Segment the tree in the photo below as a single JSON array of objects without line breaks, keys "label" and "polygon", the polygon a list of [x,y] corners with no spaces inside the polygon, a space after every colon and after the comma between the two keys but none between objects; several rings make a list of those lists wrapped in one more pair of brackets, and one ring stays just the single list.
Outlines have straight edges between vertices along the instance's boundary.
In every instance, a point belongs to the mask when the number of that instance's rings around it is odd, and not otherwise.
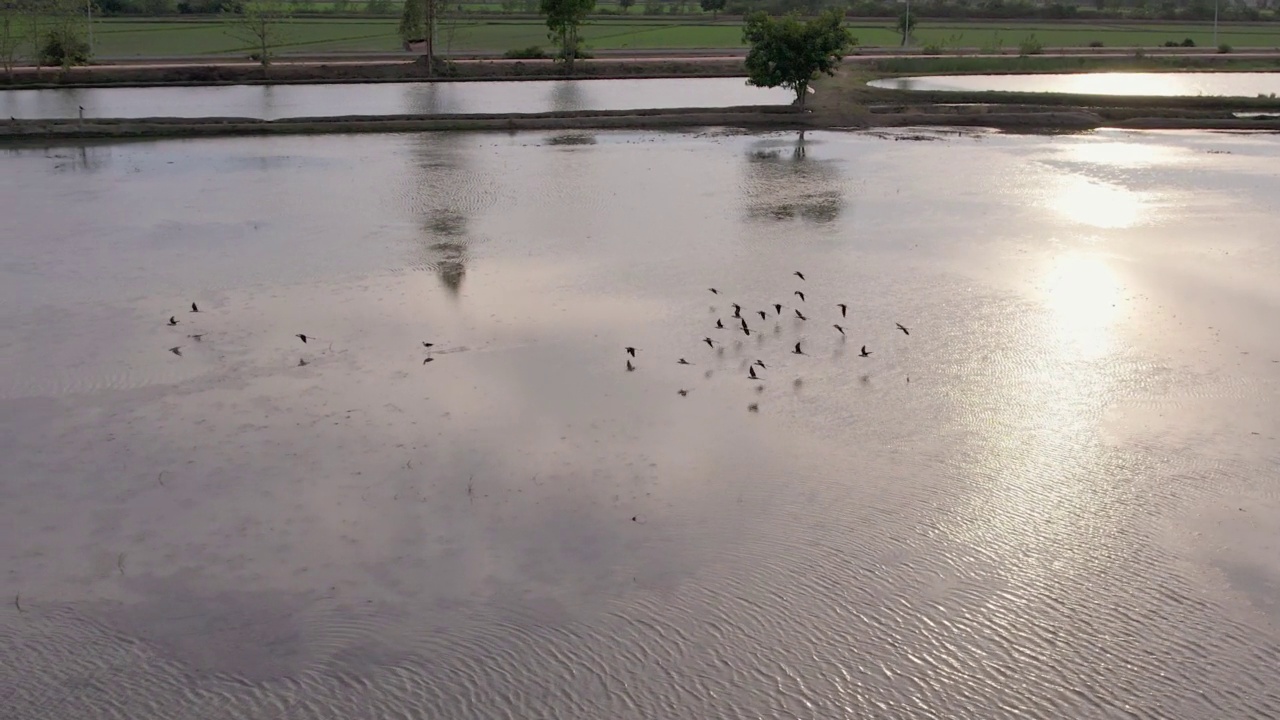
[{"label": "tree", "polygon": [[88,31],[86,7],[80,0],[30,0],[23,5],[29,17],[27,33],[38,68],[46,64],[60,67],[64,73],[72,66],[87,63],[91,53],[86,37]]},{"label": "tree", "polygon": [[618,0],[618,3],[624,14],[629,12],[630,8],[636,4],[636,0]]},{"label": "tree", "polygon": [[540,10],[545,17],[550,39],[559,44],[567,73],[572,74],[574,61],[580,45],[579,29],[582,23],[595,6],[595,0],[540,0]]},{"label": "tree", "polygon": [[25,40],[23,30],[25,20],[24,9],[18,0],[0,0],[0,62],[7,77],[12,81],[13,75],[13,69],[16,63],[19,48]]},{"label": "tree", "polygon": [[840,10],[833,9],[809,21],[802,21],[794,14],[776,19],[761,10],[748,15],[745,21],[744,40],[750,47],[745,61],[749,84],[761,87],[784,87],[796,92],[798,105],[803,110],[810,83],[821,74],[833,75],[846,50],[857,42],[844,26]]},{"label": "tree", "polygon": [[[435,75],[435,35],[448,0],[404,0],[404,8],[401,14],[401,24],[398,28],[406,50],[416,42],[423,42],[425,51],[421,54],[426,60],[426,73],[429,77]],[[445,55],[448,55],[457,23],[451,23],[448,27],[448,37],[445,43]]]},{"label": "tree", "polygon": [[238,9],[225,15],[229,25],[228,32],[234,37],[254,48],[251,57],[261,63],[264,77],[269,77],[269,67],[278,47],[283,41],[287,33],[287,23],[291,17],[289,7],[284,0],[245,0]]},{"label": "tree", "polygon": [[898,16],[895,28],[900,34],[902,39],[901,43],[904,48],[907,45],[917,23],[917,16],[908,12],[904,12]]},{"label": "tree", "polygon": [[725,8],[727,0],[700,0],[700,7],[705,12],[711,12],[713,15],[713,21],[718,18],[718,12],[723,10]]}]

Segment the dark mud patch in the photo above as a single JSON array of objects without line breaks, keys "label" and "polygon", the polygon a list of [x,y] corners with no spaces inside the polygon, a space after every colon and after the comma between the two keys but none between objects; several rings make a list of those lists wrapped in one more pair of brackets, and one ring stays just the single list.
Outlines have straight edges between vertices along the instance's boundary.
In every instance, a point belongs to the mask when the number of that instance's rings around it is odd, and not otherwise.
[{"label": "dark mud patch", "polygon": [[577,62],[573,75],[567,75],[561,65],[550,61],[530,60],[484,60],[457,62],[430,72],[425,63],[412,60],[362,63],[284,63],[272,66],[265,74],[261,66],[244,63],[219,63],[180,65],[135,65],[79,67],[62,72],[53,70],[16,72],[11,79],[0,79],[0,87],[11,88],[263,84],[351,83],[549,79],[620,79],[745,76],[742,59],[694,59],[632,61],[618,60],[589,60]]},{"label": "dark mud patch", "polygon": [[685,108],[650,110],[584,111],[518,114],[358,116],[264,120],[253,118],[181,118],[8,120],[0,122],[0,142],[46,141],[54,139],[129,138],[382,132],[455,131],[688,128],[716,126],[777,129],[808,128],[814,119],[787,106],[743,106],[732,108]]}]

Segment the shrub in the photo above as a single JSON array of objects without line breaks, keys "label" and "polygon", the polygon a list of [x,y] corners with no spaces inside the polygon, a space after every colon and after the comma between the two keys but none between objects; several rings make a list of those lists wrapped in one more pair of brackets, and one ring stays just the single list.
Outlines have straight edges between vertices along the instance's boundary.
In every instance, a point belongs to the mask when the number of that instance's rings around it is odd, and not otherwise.
[{"label": "shrub", "polygon": [[1043,53],[1043,44],[1032,34],[1019,43],[1019,56],[1025,56],[1039,54]]},{"label": "shrub", "polygon": [[1222,43],[1217,47],[1217,52],[1221,54],[1231,53],[1233,49],[1232,46],[1226,43]]},{"label": "shrub", "polygon": [[512,49],[505,52],[504,57],[508,59],[546,59],[549,57],[541,47],[536,45],[520,49]]},{"label": "shrub", "polygon": [[1104,42],[1097,40],[1092,40],[1088,45],[1088,47],[1095,48],[1100,48],[1104,47]]},{"label": "shrub", "polygon": [[51,30],[46,34],[43,42],[40,47],[40,59],[43,64],[54,66],[68,67],[87,63],[89,58],[89,44],[75,32],[63,30]]},{"label": "shrub", "polygon": [[1179,43],[1173,40],[1168,40],[1163,43],[1163,47],[1180,47]]},{"label": "shrub", "polygon": [[1191,48],[1196,47],[1196,43],[1193,39],[1188,37],[1181,42],[1181,46],[1184,47]]}]

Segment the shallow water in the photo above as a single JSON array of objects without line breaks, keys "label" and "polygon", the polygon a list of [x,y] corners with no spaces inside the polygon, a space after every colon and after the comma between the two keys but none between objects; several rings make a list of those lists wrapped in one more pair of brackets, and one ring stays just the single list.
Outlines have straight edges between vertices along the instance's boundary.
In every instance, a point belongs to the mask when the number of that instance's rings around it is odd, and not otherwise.
[{"label": "shallow water", "polygon": [[[368,135],[175,141],[11,151],[0,158],[0,367],[0,546],[6,602],[0,609],[0,707],[19,718],[424,717],[1031,717],[1262,718],[1280,715],[1280,531],[1276,212],[1280,147],[1266,135],[1107,132],[1053,137],[906,131],[877,134],[758,135],[658,133]],[[712,328],[742,302],[753,334]],[[784,303],[784,319],[753,315],[773,302]],[[754,359],[764,360],[761,383],[745,378]],[[623,347],[639,348],[629,373]]]},{"label": "shallow water", "polygon": [[690,107],[718,108],[745,105],[787,104],[793,99],[786,90],[748,87],[744,78],[682,78],[676,79],[566,80],[508,82],[436,82],[284,85],[241,85],[194,87],[88,88],[0,91],[0,117],[9,116],[21,119],[76,118],[83,106],[86,118],[182,117],[246,117],[267,119],[363,115],[503,113]]},{"label": "shallow water", "polygon": [[968,91],[1040,92],[1107,95],[1152,96],[1237,96],[1250,97],[1280,93],[1280,72],[1161,72],[1157,73],[1085,72],[1084,73],[971,75],[913,77],[873,80],[869,84],[874,87],[902,90],[933,91]]}]

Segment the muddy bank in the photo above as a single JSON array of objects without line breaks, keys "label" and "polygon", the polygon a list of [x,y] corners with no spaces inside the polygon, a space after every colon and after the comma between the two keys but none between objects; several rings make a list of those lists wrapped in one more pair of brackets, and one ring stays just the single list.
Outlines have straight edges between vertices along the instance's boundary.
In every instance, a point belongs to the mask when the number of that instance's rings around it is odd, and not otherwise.
[{"label": "muddy bank", "polygon": [[261,66],[245,63],[236,64],[214,63],[203,65],[167,64],[116,66],[112,65],[73,68],[64,73],[54,70],[17,72],[10,80],[0,79],[0,87],[19,88],[258,84],[350,83],[421,81],[506,80],[571,78],[584,79],[714,77],[732,77],[746,75],[740,58],[683,59],[634,61],[601,59],[579,61],[572,76],[566,76],[561,65],[546,60],[477,60],[437,65],[435,74],[421,61],[383,62],[285,63],[272,66],[266,76]]},{"label": "muddy bank", "polygon": [[65,139],[229,136],[242,135],[353,133],[372,132],[536,130],[578,129],[642,129],[717,126],[761,129],[814,128],[814,116],[799,113],[787,106],[744,106],[718,109],[689,108],[648,110],[591,111],[515,114],[473,114],[321,117],[266,120],[251,118],[179,118],[15,120],[0,121],[0,142],[40,141]]},{"label": "muddy bank", "polygon": [[1075,132],[1107,127],[1138,129],[1199,129],[1280,131],[1280,120],[1243,118],[1206,114],[1152,114],[1124,108],[1051,109],[1031,107],[940,108],[928,106],[888,106],[868,108],[860,114],[801,113],[789,107],[760,106],[709,110],[695,108],[640,111],[588,111],[563,113],[403,116],[359,116],[265,120],[250,118],[163,118],[71,120],[0,120],[0,143],[15,144],[81,139],[141,139],[145,138],[454,131],[589,130],[626,129],[642,130],[703,127],[725,127],[758,130],[804,129],[808,130],[927,126],[982,127],[1019,132]]},{"label": "muddy bank", "polygon": [[869,115],[866,124],[875,127],[945,126],[956,127],[983,127],[1008,131],[1035,132],[1082,131],[1102,128],[1141,129],[1242,130],[1280,132],[1280,120],[1270,119],[1165,114],[1151,115],[1121,109],[1117,112],[1082,109],[1067,111],[1028,111],[1015,108],[1004,108],[981,112],[937,112],[930,108],[919,108],[912,110],[893,112],[874,112]]}]

